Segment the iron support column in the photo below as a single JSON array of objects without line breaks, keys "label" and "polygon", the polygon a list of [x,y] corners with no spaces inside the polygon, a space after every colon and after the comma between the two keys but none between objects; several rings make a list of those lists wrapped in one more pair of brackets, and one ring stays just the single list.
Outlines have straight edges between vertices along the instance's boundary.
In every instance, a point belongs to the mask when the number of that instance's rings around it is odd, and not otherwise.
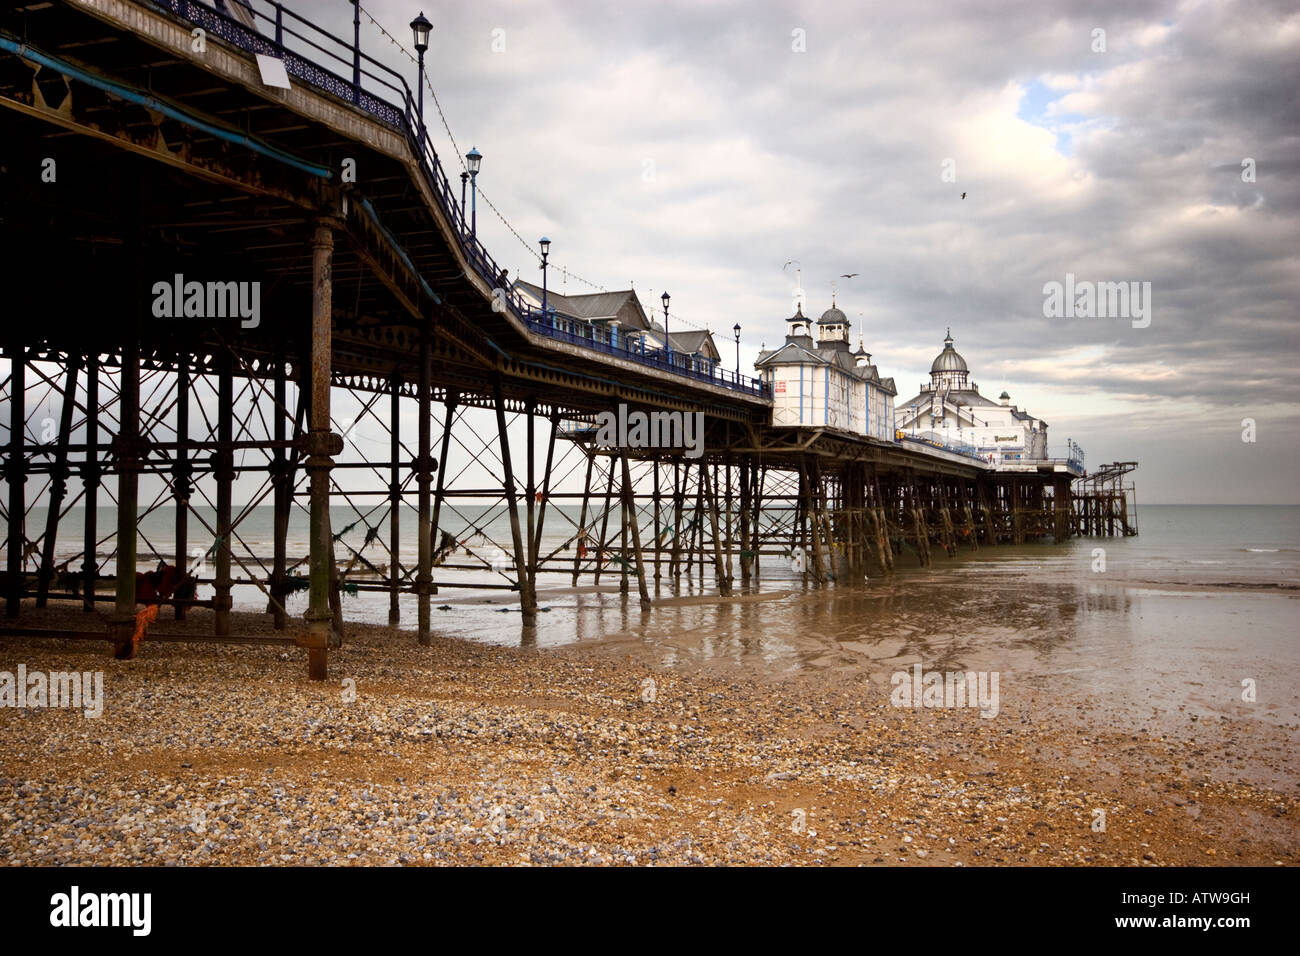
[{"label": "iron support column", "polygon": [[327,655],[333,616],[330,606],[332,548],[329,509],[329,486],[333,455],[342,452],[342,438],[331,431],[330,413],[333,234],[330,222],[317,220],[312,245],[312,267],[313,275],[310,371],[311,393],[306,468],[308,472],[310,493],[309,604],[306,614],[306,633],[299,636],[299,643],[308,649],[310,679],[325,680],[327,676]]}]

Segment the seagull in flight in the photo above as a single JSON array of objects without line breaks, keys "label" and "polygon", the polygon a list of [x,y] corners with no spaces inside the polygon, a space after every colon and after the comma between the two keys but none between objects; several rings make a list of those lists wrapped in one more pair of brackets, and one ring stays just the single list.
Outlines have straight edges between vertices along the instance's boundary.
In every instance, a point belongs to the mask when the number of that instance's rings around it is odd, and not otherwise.
[{"label": "seagull in flight", "polygon": [[799,264],[799,260],[788,260],[783,266],[783,271],[791,264]]},{"label": "seagull in flight", "polygon": [[966,198],[967,194],[968,193],[964,192],[961,195],[961,199],[965,200],[964,199]]},{"label": "seagull in flight", "polygon": [[841,277],[848,278],[852,278],[857,276],[861,273],[853,273],[851,274],[841,274]]}]

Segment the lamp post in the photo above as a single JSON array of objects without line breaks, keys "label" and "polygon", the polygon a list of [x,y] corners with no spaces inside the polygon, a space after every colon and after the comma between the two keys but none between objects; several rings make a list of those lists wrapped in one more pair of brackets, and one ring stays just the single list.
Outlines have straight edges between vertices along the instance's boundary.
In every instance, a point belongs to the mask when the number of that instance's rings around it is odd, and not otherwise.
[{"label": "lamp post", "polygon": [[737,322],[733,327],[736,349],[736,380],[738,384],[740,380],[740,361],[739,350],[741,326]]},{"label": "lamp post", "polygon": [[432,25],[430,21],[420,12],[410,24],[413,33],[414,43],[418,56],[418,76],[417,109],[421,155],[423,161],[423,146],[425,139],[425,130],[423,116],[424,55],[428,47],[428,43]]},{"label": "lamp post", "polygon": [[542,258],[543,284],[542,312],[544,321],[548,319],[547,298],[547,270],[550,241],[547,237],[542,237],[539,242]]},{"label": "lamp post", "polygon": [[467,167],[471,183],[471,234],[476,236],[476,178],[481,166],[482,157],[475,146],[466,155]]},{"label": "lamp post", "polygon": [[664,313],[664,324],[665,354],[671,366],[671,350],[669,338],[668,324],[669,320],[669,312],[670,294],[665,291],[661,297]]},{"label": "lamp post", "polygon": [[353,62],[353,103],[358,102],[360,94],[360,19],[359,0],[351,0],[354,7],[354,39]]},{"label": "lamp post", "polygon": [[460,178],[462,185],[462,200],[461,204],[462,228],[464,224],[464,214],[467,203],[467,184],[469,177],[468,172],[462,171]]}]

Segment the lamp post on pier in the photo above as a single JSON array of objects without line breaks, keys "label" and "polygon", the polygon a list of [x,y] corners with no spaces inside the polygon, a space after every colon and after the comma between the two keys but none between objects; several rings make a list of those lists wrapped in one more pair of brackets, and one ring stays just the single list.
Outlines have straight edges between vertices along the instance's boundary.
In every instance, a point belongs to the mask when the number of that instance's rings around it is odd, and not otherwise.
[{"label": "lamp post on pier", "polygon": [[741,326],[737,322],[733,327],[736,350],[736,381],[738,385],[740,381],[740,361],[739,350]]},{"label": "lamp post on pier", "polygon": [[547,270],[550,241],[547,237],[542,237],[539,242],[542,258],[543,284],[542,311],[543,321],[548,320],[547,297]]},{"label": "lamp post on pier", "polygon": [[467,167],[470,179],[471,189],[471,235],[476,236],[476,178],[481,166],[482,156],[475,146],[466,155]]},{"label": "lamp post on pier", "polygon": [[353,103],[358,102],[360,97],[360,17],[359,0],[351,0],[354,7],[354,38],[353,61]]},{"label": "lamp post on pier", "polygon": [[418,55],[418,72],[417,113],[419,132],[421,159],[423,161],[423,146],[425,139],[425,130],[423,114],[424,66],[424,55],[427,49],[432,26],[431,22],[420,12],[410,24],[413,34],[414,45]]},{"label": "lamp post on pier", "polygon": [[462,198],[461,205],[462,229],[464,224],[464,214],[467,203],[467,184],[469,177],[468,172],[462,171],[460,178],[462,185]]},{"label": "lamp post on pier", "polygon": [[664,313],[664,330],[665,354],[670,365],[672,360],[668,326],[669,322],[669,312],[670,294],[665,291],[661,297]]}]

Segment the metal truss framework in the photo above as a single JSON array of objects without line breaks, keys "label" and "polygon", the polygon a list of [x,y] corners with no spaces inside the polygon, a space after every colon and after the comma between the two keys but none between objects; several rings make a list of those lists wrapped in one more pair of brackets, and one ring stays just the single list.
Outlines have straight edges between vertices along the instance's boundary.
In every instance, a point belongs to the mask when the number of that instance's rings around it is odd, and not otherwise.
[{"label": "metal truss framework", "polygon": [[[133,570],[160,562],[186,568],[211,595],[160,599],[179,621],[196,607],[211,610],[213,640],[293,640],[313,650],[319,676],[326,651],[344,640],[343,596],[364,591],[389,595],[389,624],[401,625],[400,595],[415,595],[418,640],[431,640],[430,605],[439,588],[495,588],[517,592],[525,626],[537,624],[539,581],[597,587],[614,582],[648,606],[665,588],[676,594],[687,580],[725,596],[756,583],[773,561],[819,585],[865,573],[889,574],[901,560],[929,566],[935,549],[954,557],[960,549],[1108,531],[1096,516],[1094,488],[1074,502],[1068,477],[942,475],[919,468],[844,460],[834,448],[713,422],[704,455],[612,449],[594,445],[590,410],[506,399],[497,380],[474,392],[434,388],[429,380],[320,374],[285,357],[251,361],[229,346],[199,357],[136,347],[117,354],[72,355],[9,349],[2,405],[7,410],[4,598],[8,616],[17,616],[25,598],[40,607],[54,601],[112,605],[108,632],[90,626],[77,636],[111,638],[120,656],[131,657],[141,639],[169,639],[164,623],[141,622]],[[238,634],[231,630],[232,589],[257,587],[278,635]],[[244,533],[258,506],[274,510],[270,551]],[[313,590],[304,629],[286,607],[290,594]],[[172,514],[169,539],[143,532],[142,523],[159,512]],[[309,546],[291,551],[290,525],[304,519],[312,526]],[[102,504],[117,510],[113,527],[98,524]],[[311,398],[318,381],[329,383],[323,409]],[[242,476],[247,500],[235,507],[232,489]],[[415,537],[417,558],[403,559],[403,542]],[[401,429],[413,407],[417,425],[414,436]],[[1130,527],[1117,510],[1110,534]],[[334,461],[350,446],[361,460]],[[70,533],[79,549],[58,546]],[[311,436],[314,415],[324,439]],[[80,506],[81,527],[68,527]]]}]

